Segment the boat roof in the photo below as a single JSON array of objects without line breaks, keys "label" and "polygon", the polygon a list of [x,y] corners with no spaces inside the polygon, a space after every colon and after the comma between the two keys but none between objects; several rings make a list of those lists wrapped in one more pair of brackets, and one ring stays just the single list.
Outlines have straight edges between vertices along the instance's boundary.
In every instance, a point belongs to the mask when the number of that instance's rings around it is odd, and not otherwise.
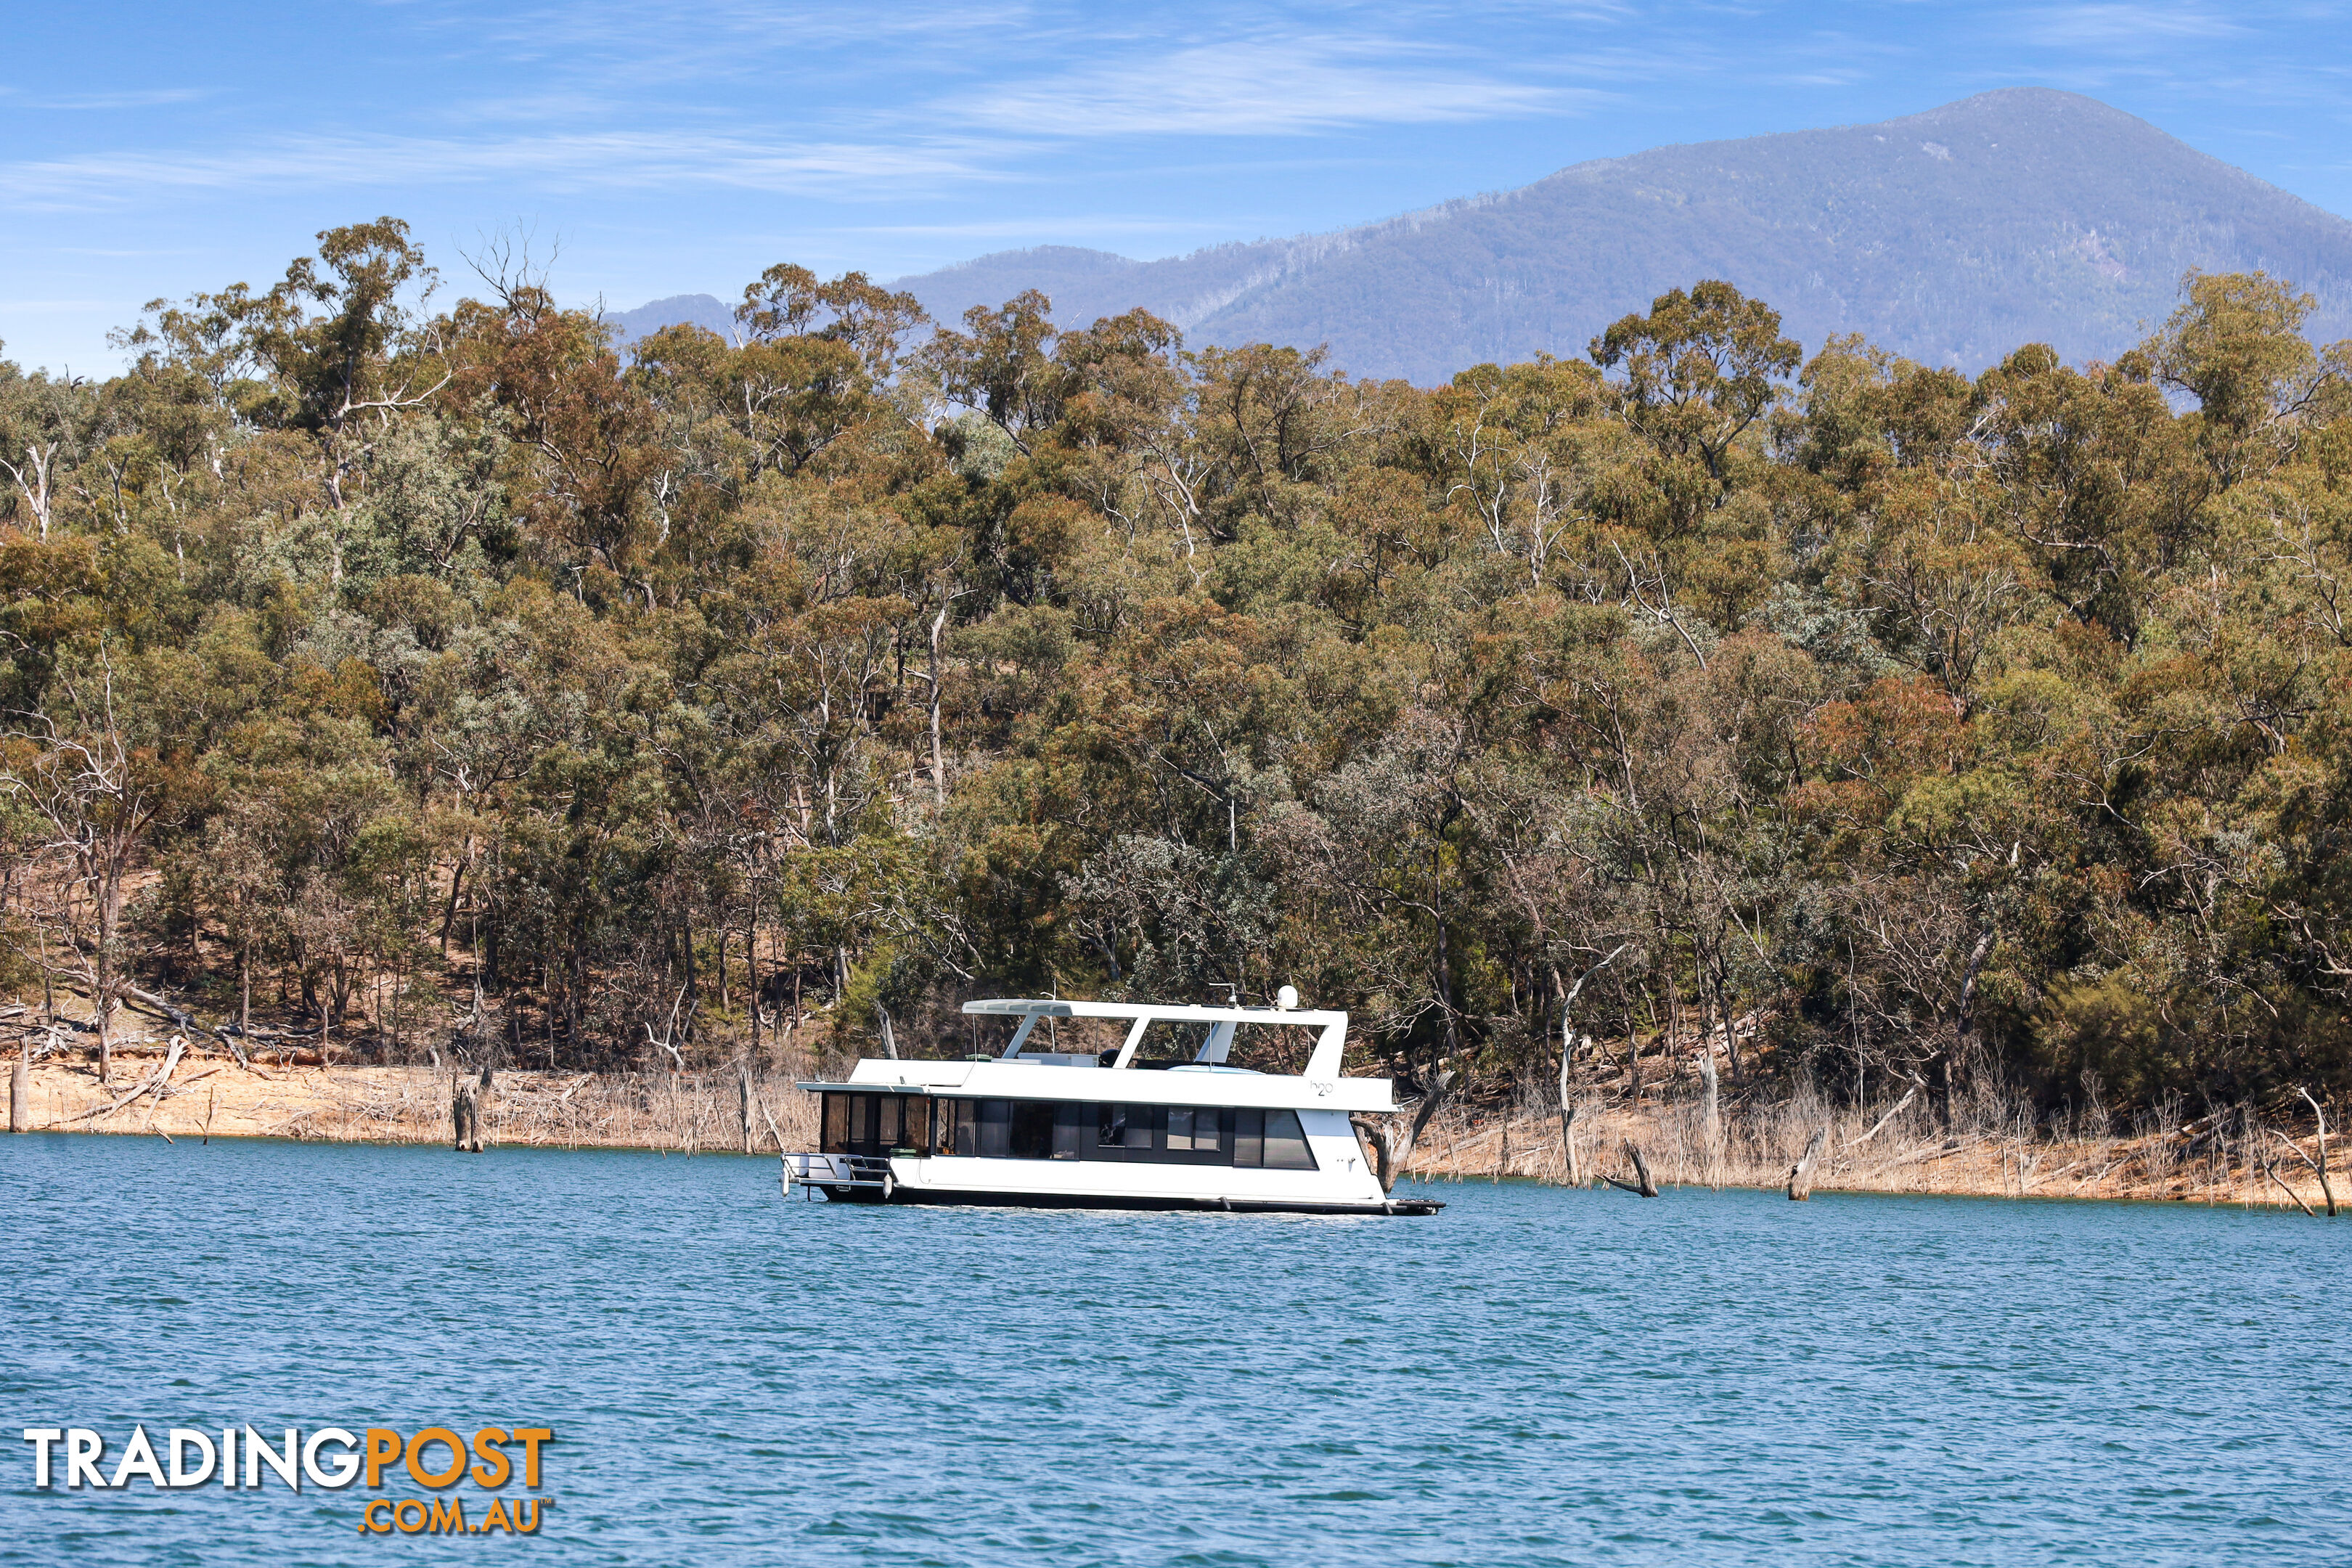
[{"label": "boat roof", "polygon": [[962,1005],[965,1015],[1076,1018],[1111,1018],[1173,1022],[1228,1022],[1255,1025],[1279,1024],[1321,1027],[1336,1023],[1343,1027],[1349,1016],[1346,1012],[1274,1007],[1256,1008],[1204,1006],[1149,1003],[1118,1003],[1080,1000],[1013,998],[978,1000]]},{"label": "boat roof", "polygon": [[1019,1017],[1023,1020],[1002,1054],[1005,1061],[1016,1058],[1040,1019],[1097,1018],[1127,1020],[1132,1024],[1112,1066],[1119,1070],[1130,1068],[1145,1034],[1153,1024],[1205,1023],[1212,1026],[1194,1060],[1202,1065],[1222,1065],[1226,1061],[1235,1031],[1242,1026],[1305,1026],[1318,1031],[1317,1042],[1302,1077],[1328,1080],[1339,1078],[1349,1016],[1343,1011],[1320,1011],[1282,1007],[1253,1008],[1048,999],[988,999],[965,1003],[962,1011],[968,1015]]},{"label": "boat roof", "polygon": [[[894,1058],[860,1060],[846,1084],[806,1083],[809,1089],[856,1089],[939,1093],[959,1098],[1000,1095],[1057,1099],[1118,1099],[1146,1102],[1325,1107],[1337,1110],[1390,1110],[1393,1106],[1391,1082],[1386,1079],[1342,1079],[1340,1072],[1349,1015],[1345,1011],[1087,1001],[1051,997],[989,999],[964,1004],[965,1015],[1019,1018],[1020,1025],[998,1058],[951,1063]],[[1225,1066],[1234,1034],[1243,1027],[1302,1026],[1316,1031],[1316,1044],[1299,1075],[1261,1074]],[[1130,1024],[1121,1047],[1107,1065],[1089,1054],[1023,1053],[1039,1019],[1118,1019]],[[1157,1024],[1206,1024],[1211,1026],[1192,1062],[1167,1072],[1133,1072],[1138,1051],[1147,1031]],[[1130,1077],[1104,1079],[1103,1071],[1125,1069]]]}]

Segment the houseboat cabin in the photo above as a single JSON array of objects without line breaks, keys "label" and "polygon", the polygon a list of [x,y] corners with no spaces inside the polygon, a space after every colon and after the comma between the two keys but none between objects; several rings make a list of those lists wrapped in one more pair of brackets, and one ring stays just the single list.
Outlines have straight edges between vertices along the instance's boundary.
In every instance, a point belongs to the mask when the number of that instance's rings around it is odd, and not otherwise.
[{"label": "houseboat cabin", "polygon": [[[1002,1055],[948,1061],[864,1058],[845,1081],[801,1084],[821,1099],[819,1150],[785,1155],[786,1182],[836,1201],[1390,1214],[1434,1212],[1442,1204],[1391,1198],[1381,1187],[1349,1115],[1394,1110],[1391,1080],[1339,1077],[1347,1014],[1297,1010],[1286,987],[1280,1005],[1267,1010],[1034,1000],[992,1000],[967,1004],[966,1014],[1020,1020]],[[1302,1073],[1262,1073],[1228,1063],[1237,1031],[1276,1026],[1313,1031],[1315,1044]],[[1121,1047],[1098,1052],[1025,1051],[1039,1022],[1111,1019],[1127,1026]],[[1148,1047],[1181,1035],[1198,1040],[1186,1059],[1165,1060]]]}]

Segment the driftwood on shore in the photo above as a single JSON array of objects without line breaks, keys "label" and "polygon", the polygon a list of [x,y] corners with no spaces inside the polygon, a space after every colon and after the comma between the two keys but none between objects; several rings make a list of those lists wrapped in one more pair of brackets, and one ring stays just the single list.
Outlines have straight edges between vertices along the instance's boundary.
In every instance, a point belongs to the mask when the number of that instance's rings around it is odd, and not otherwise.
[{"label": "driftwood on shore", "polygon": [[170,1040],[167,1057],[152,1073],[127,1093],[111,1102],[82,1113],[71,1121],[86,1121],[109,1117],[149,1093],[163,1094],[186,1047],[185,1037],[174,1034]]}]

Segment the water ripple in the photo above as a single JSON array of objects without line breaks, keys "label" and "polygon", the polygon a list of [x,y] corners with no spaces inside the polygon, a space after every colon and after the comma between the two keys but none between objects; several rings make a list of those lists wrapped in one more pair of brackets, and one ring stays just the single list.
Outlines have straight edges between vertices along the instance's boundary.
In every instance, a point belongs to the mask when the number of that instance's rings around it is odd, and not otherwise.
[{"label": "water ripple", "polygon": [[[2323,1563],[2352,1557],[2341,1288],[2351,1231],[2273,1214],[2158,1206],[1672,1192],[1664,1200],[1463,1184],[1432,1220],[855,1208],[782,1202],[770,1161],[508,1150],[471,1158],[432,1150],[26,1136],[0,1142],[11,1215],[0,1249],[16,1331],[0,1384],[16,1425],[280,1426],[535,1423],[555,1427],[541,1557],[568,1563],[1071,1564],[1765,1563],[1813,1564]],[[0,1563],[278,1564],[346,1558],[362,1494],[33,1493],[27,1448],[0,1485]],[[367,1545],[439,1562],[474,1548],[420,1537]]]}]

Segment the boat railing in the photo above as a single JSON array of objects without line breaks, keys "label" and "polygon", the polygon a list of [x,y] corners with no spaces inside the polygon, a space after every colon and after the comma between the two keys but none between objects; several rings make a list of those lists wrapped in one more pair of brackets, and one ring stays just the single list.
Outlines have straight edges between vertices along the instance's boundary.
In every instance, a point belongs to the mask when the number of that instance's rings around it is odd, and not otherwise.
[{"label": "boat railing", "polygon": [[887,1157],[822,1152],[794,1152],[782,1155],[789,1183],[805,1187],[866,1187],[886,1189],[894,1184]]}]

